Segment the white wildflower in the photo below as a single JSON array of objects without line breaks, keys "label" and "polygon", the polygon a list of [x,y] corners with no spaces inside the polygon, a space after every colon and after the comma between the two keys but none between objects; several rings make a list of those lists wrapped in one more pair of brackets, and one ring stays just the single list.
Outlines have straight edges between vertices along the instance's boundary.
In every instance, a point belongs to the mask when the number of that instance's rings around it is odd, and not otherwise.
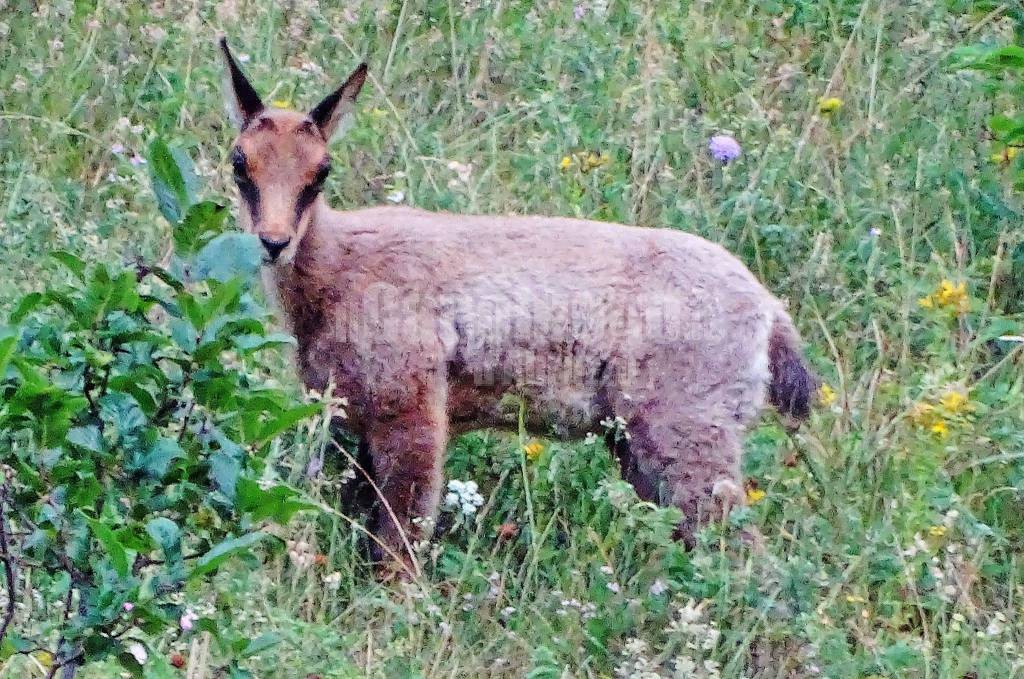
[{"label": "white wildflower", "polygon": [[129,654],[141,665],[145,664],[148,659],[148,653],[145,647],[139,642],[132,642],[127,645],[126,649]]},{"label": "white wildflower", "polygon": [[446,506],[454,508],[459,508],[462,514],[468,516],[475,514],[478,508],[483,505],[484,499],[479,492],[476,482],[471,480],[467,481],[452,480],[447,484],[448,491],[445,497],[445,502]]},{"label": "white wildflower", "polygon": [[607,430],[614,433],[617,440],[621,438],[629,441],[631,437],[627,429],[627,424],[624,418],[620,416],[616,416],[613,418],[609,417],[601,420],[600,424]]},{"label": "white wildflower", "polygon": [[286,540],[287,553],[290,561],[298,570],[303,570],[311,566],[315,560],[315,554],[308,542],[300,540],[298,541]]},{"label": "white wildflower", "polygon": [[324,577],[323,581],[326,588],[330,591],[335,592],[339,589],[341,580],[341,572],[335,571]]}]

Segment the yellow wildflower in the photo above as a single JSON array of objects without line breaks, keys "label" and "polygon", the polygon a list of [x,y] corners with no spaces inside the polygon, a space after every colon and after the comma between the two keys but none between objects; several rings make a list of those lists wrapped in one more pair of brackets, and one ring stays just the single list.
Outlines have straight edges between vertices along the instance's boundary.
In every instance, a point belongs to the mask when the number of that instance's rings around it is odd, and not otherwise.
[{"label": "yellow wildflower", "polygon": [[531,442],[523,446],[523,451],[526,457],[530,461],[534,461],[539,458],[544,449],[544,445],[537,441],[531,441]]},{"label": "yellow wildflower", "polygon": [[843,107],[843,101],[837,97],[831,97],[827,98],[820,98],[818,104],[819,112],[823,114],[832,114],[837,112]]},{"label": "yellow wildflower", "polygon": [[954,390],[949,390],[941,397],[939,402],[945,410],[952,414],[958,414],[970,408],[967,396],[962,392]]},{"label": "yellow wildflower", "polygon": [[969,299],[965,282],[956,284],[945,278],[940,283],[936,290],[930,294],[918,300],[918,304],[924,308],[948,308],[962,312],[967,310]]},{"label": "yellow wildflower", "polygon": [[837,397],[836,393],[829,384],[823,383],[818,390],[818,399],[822,406],[829,407],[835,402]]},{"label": "yellow wildflower", "polygon": [[946,526],[940,525],[934,525],[928,528],[928,534],[933,537],[941,537],[945,535],[947,531]]},{"label": "yellow wildflower", "polygon": [[752,506],[765,499],[766,495],[765,491],[761,489],[752,487],[747,489],[746,494],[747,503]]},{"label": "yellow wildflower", "polygon": [[1018,147],[1009,146],[1005,148],[999,153],[992,154],[990,158],[993,163],[1001,163],[1008,164],[1014,160],[1018,153]]},{"label": "yellow wildflower", "polygon": [[587,171],[601,167],[610,163],[610,158],[607,154],[591,152],[582,158],[581,162],[581,166],[584,171]]},{"label": "yellow wildflower", "polygon": [[272,100],[271,104],[274,108],[287,109],[291,108],[291,102],[288,100],[282,99]]},{"label": "yellow wildflower", "polygon": [[949,436],[949,431],[948,426],[944,420],[939,419],[931,425],[930,430],[933,433],[944,439]]},{"label": "yellow wildflower", "polygon": [[966,302],[967,296],[965,283],[954,284],[948,280],[943,280],[940,284],[938,291],[935,293],[936,301],[942,306],[955,306],[960,307]]},{"label": "yellow wildflower", "polygon": [[561,160],[559,166],[562,170],[568,170],[572,165],[572,160],[570,156],[566,155]]},{"label": "yellow wildflower", "polygon": [[857,595],[847,595],[845,600],[849,603],[866,603],[866,599],[864,597]]}]

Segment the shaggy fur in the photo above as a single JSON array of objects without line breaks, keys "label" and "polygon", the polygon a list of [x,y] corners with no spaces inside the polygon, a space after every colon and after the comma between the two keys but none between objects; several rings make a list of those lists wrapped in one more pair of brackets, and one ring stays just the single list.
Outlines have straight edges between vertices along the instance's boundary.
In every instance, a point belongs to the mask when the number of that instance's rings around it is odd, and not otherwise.
[{"label": "shaggy fur", "polygon": [[[767,395],[776,408],[797,418],[806,416],[815,381],[801,359],[799,338],[782,304],[760,285],[743,264],[719,246],[684,232],[551,217],[468,216],[434,213],[403,207],[380,207],[344,212],[329,209],[318,195],[304,210],[295,203],[326,158],[330,128],[310,135],[310,118],[299,113],[261,108],[244,116],[238,143],[259,199],[240,212],[243,226],[276,244],[288,242],[275,262],[264,267],[265,282],[279,302],[298,341],[297,362],[303,383],[321,391],[329,386],[350,400],[350,428],[365,440],[377,482],[390,508],[378,516],[377,536],[396,554],[418,536],[412,518],[434,516],[440,499],[445,448],[450,435],[477,428],[516,426],[518,409],[509,402],[526,399],[530,431],[570,438],[601,430],[605,418],[622,418],[626,430],[608,437],[623,472],[642,498],[680,507],[687,516],[679,531],[685,539],[716,501],[739,501],[739,463],[743,430],[757,415]],[[335,96],[335,103],[354,100],[357,89]]]}]

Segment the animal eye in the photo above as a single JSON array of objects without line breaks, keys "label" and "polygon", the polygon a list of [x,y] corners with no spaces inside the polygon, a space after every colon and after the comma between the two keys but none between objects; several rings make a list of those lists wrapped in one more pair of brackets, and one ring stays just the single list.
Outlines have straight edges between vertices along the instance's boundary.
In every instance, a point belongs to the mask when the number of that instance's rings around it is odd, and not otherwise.
[{"label": "animal eye", "polygon": [[236,148],[232,153],[231,160],[234,172],[234,178],[236,182],[240,184],[247,183],[251,183],[247,168],[245,155],[241,150]]}]

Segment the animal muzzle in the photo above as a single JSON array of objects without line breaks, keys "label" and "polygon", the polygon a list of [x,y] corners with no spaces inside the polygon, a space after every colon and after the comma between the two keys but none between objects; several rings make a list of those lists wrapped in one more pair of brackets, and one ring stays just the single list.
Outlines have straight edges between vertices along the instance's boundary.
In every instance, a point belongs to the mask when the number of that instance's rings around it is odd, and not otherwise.
[{"label": "animal muzzle", "polygon": [[288,237],[282,237],[267,235],[260,235],[260,240],[266,250],[271,261],[273,262],[277,260],[281,253],[289,244],[291,239]]}]

